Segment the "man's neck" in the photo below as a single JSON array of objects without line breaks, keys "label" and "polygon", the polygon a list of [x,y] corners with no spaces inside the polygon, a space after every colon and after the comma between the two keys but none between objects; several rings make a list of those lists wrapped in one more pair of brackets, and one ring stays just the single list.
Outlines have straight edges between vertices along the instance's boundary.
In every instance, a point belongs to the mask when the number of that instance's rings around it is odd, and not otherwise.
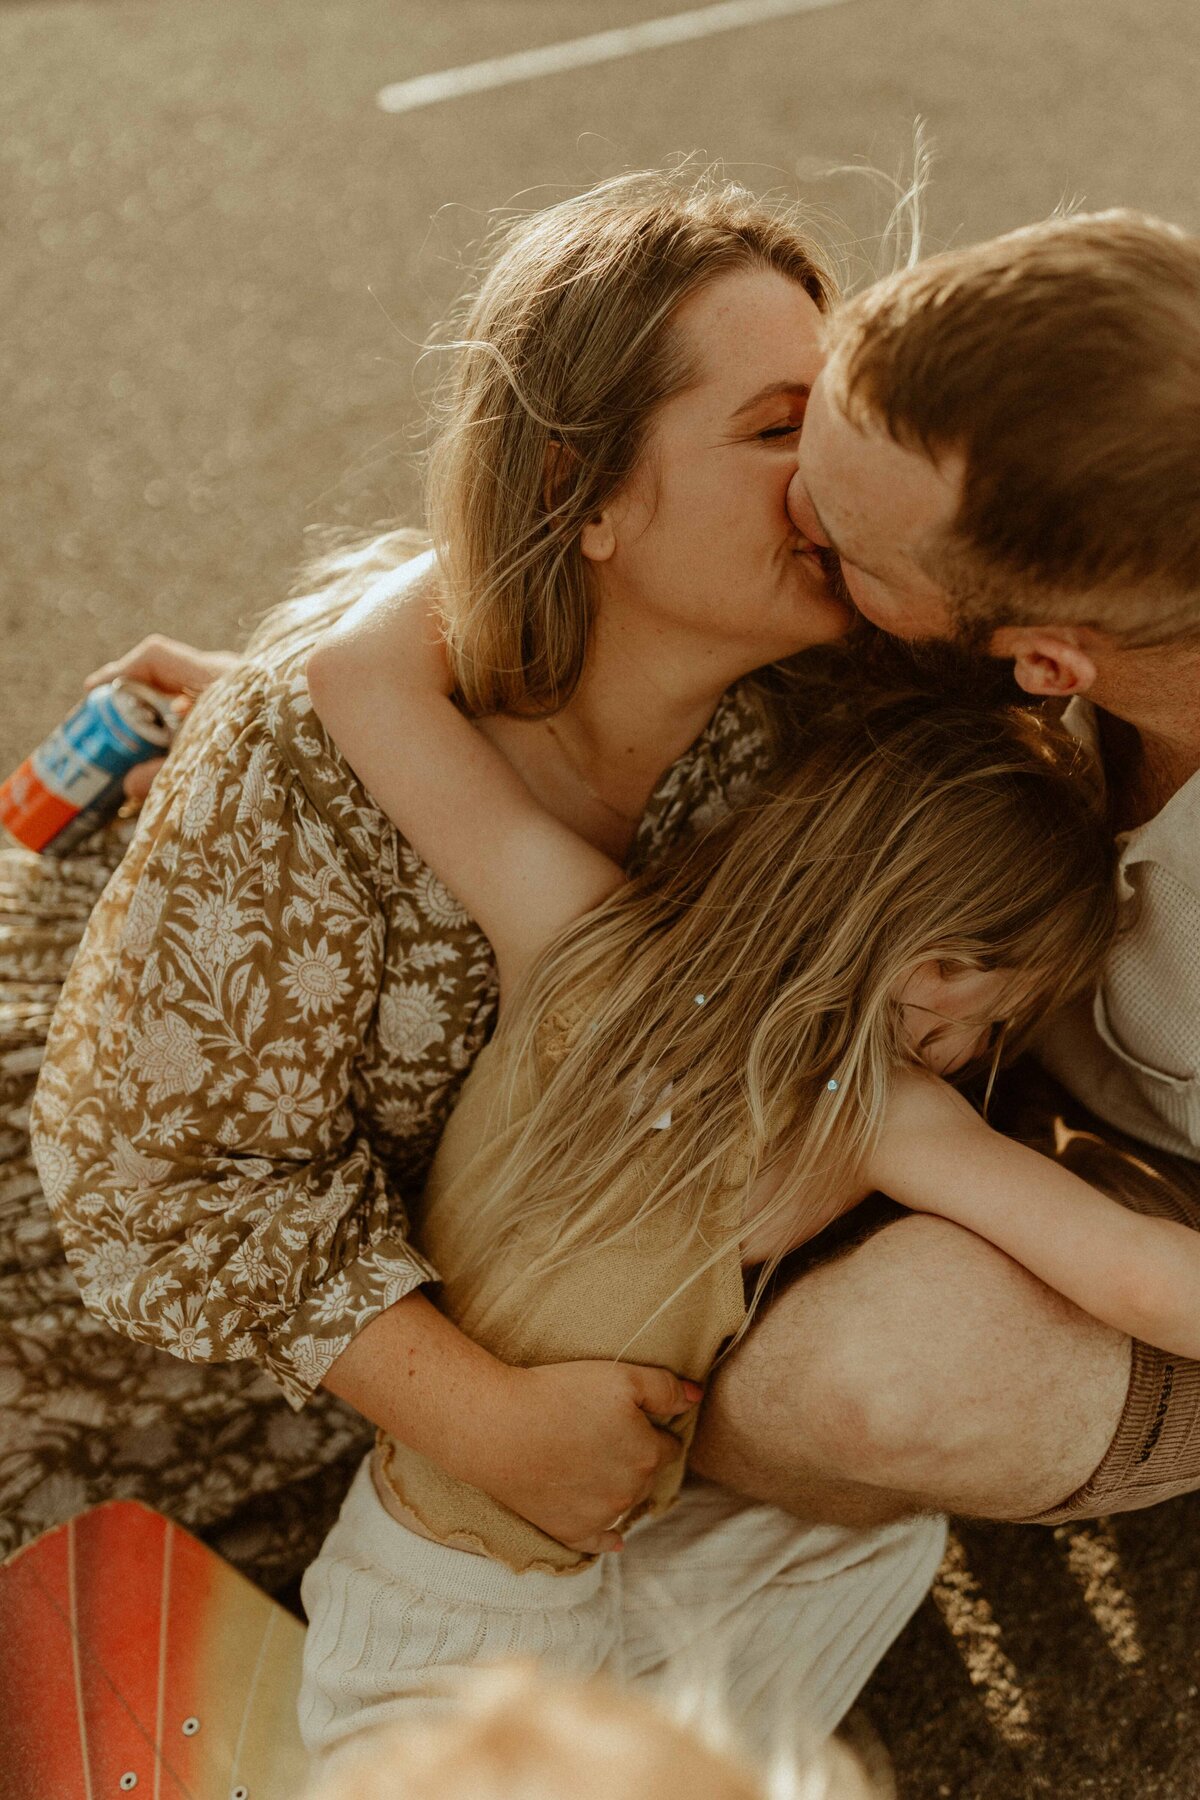
[{"label": "man's neck", "polygon": [[1100,709],[1101,743],[1117,828],[1127,830],[1149,821],[1200,769],[1200,653],[1190,647],[1173,654],[1163,650],[1119,652],[1107,668],[1101,667],[1090,697]]}]

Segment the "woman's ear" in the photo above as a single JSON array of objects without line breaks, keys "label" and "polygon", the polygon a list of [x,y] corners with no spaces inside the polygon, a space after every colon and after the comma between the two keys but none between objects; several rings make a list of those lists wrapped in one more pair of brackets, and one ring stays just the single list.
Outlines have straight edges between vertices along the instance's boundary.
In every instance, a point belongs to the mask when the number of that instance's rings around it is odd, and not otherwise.
[{"label": "woman's ear", "polygon": [[1013,659],[1015,681],[1025,692],[1041,697],[1064,697],[1089,691],[1096,679],[1096,665],[1085,644],[1084,633],[1072,627],[1052,628],[1014,626],[1000,628],[993,635],[988,651],[993,657]]},{"label": "woman's ear", "polygon": [[585,524],[579,538],[581,554],[591,562],[602,563],[612,558],[617,546],[617,534],[610,514],[607,509]]},{"label": "woman's ear", "polygon": [[[558,438],[551,438],[546,445],[542,495],[544,508],[548,514],[563,502],[574,464],[578,461],[576,454]],[[580,549],[585,558],[593,562],[603,562],[610,559],[616,548],[615,522],[608,508],[586,523],[580,535]]]}]

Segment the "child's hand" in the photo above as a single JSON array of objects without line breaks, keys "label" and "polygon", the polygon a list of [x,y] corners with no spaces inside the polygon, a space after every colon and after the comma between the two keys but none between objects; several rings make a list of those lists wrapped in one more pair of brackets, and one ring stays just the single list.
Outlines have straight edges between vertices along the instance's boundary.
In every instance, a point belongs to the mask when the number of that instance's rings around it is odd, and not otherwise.
[{"label": "child's hand", "polygon": [[488,1465],[474,1476],[475,1484],[564,1544],[587,1553],[620,1549],[619,1523],[648,1495],[660,1467],[680,1450],[677,1440],[651,1421],[675,1418],[698,1405],[703,1389],[660,1368],[596,1361],[507,1369],[500,1407],[490,1416],[491,1443],[483,1449]]}]

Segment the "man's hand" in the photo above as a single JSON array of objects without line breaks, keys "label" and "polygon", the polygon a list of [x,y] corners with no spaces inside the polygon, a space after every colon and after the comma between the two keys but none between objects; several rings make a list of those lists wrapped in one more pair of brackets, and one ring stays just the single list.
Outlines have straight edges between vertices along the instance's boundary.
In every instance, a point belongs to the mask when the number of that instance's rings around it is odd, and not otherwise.
[{"label": "man's hand", "polygon": [[[103,665],[88,676],[83,684],[86,690],[116,679],[138,681],[158,689],[173,699],[176,712],[182,715],[200,692],[237,665],[239,657],[231,652],[198,650],[182,642],[158,635],[150,635],[122,657]],[[125,776],[124,791],[130,799],[143,800],[164,759],[160,757],[139,764]]]},{"label": "man's hand", "polygon": [[478,1448],[484,1463],[469,1480],[567,1546],[588,1553],[621,1549],[619,1526],[626,1514],[646,1499],[660,1468],[680,1450],[676,1439],[651,1421],[673,1419],[698,1406],[703,1389],[660,1368],[591,1361],[506,1369],[497,1408],[489,1413],[487,1438]]}]

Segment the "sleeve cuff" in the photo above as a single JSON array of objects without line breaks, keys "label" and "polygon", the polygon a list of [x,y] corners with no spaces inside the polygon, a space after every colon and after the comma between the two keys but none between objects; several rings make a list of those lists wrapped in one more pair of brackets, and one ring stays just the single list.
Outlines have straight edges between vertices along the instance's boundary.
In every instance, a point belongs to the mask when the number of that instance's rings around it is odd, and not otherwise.
[{"label": "sleeve cuff", "polygon": [[362,1329],[385,1310],[427,1282],[437,1282],[437,1271],[404,1237],[394,1236],[385,1238],[312,1291],[307,1298],[271,1336],[262,1364],[292,1406],[300,1410],[320,1386],[332,1363]]}]

